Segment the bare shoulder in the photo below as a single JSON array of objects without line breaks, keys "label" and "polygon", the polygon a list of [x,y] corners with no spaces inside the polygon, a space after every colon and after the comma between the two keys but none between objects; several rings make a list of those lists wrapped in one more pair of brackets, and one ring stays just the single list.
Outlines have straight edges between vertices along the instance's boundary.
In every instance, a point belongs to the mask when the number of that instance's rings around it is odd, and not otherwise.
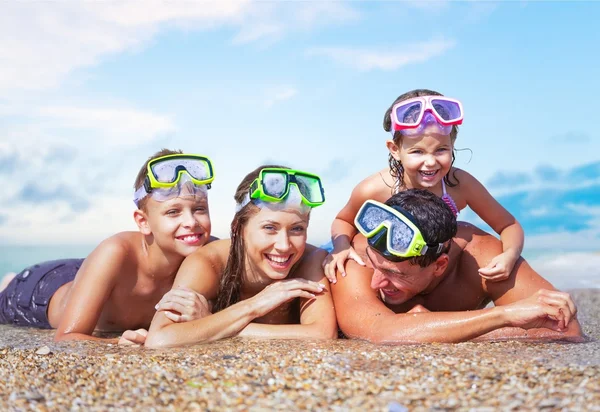
[{"label": "bare shoulder", "polygon": [[186,257],[180,267],[175,279],[173,287],[188,287],[200,293],[207,299],[215,299],[217,294],[221,277],[226,266],[229,253],[230,239],[214,241],[200,248],[190,255]]},{"label": "bare shoulder", "polygon": [[107,238],[100,243],[94,250],[89,257],[101,256],[104,259],[114,259],[118,260],[122,259],[137,260],[138,252],[141,251],[143,243],[143,236],[138,232],[121,232]]},{"label": "bare shoulder", "polygon": [[467,266],[469,271],[476,271],[481,267],[485,266],[496,256],[502,252],[502,244],[497,238],[482,230],[472,224],[465,222],[457,222],[458,226],[457,234],[453,239],[453,249],[450,254],[451,259],[456,258],[461,266],[463,272]]},{"label": "bare shoulder", "polygon": [[365,199],[372,199],[384,201],[388,199],[393,192],[394,186],[394,180],[390,173],[389,167],[387,167],[362,180],[353,190],[353,194]]},{"label": "bare shoulder", "polygon": [[213,268],[218,272],[221,272],[225,267],[227,263],[231,243],[230,239],[224,239],[220,240],[215,240],[203,246],[187,257],[182,265],[184,264],[188,266],[193,265],[208,265]]},{"label": "bare shoulder", "polygon": [[293,272],[293,277],[318,281],[324,278],[324,272],[322,267],[322,263],[328,253],[327,251],[310,244],[306,244],[306,248],[301,258]]}]

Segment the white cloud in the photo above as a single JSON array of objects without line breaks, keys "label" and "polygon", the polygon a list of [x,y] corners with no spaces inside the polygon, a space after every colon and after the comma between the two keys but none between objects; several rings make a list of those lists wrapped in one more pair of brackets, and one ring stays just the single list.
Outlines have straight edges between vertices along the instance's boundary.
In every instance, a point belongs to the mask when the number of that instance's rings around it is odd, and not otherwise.
[{"label": "white cloud", "polygon": [[431,40],[431,41],[406,46],[403,51],[398,51],[398,47],[391,48],[387,50],[379,50],[348,48],[324,47],[326,48],[315,48],[308,51],[309,55],[325,56],[341,64],[355,68],[362,71],[378,70],[389,71],[396,70],[409,64],[422,63],[440,55],[454,47],[455,42],[451,40]]},{"label": "white cloud", "polygon": [[3,2],[0,17],[0,92],[29,90],[33,91],[56,87],[74,70],[95,65],[105,56],[141,47],[151,39],[160,29],[174,27],[183,30],[203,30],[226,26],[237,28],[239,32],[234,37],[234,43],[241,44],[269,38],[279,38],[287,31],[300,30],[356,18],[357,12],[340,2],[264,3],[247,0],[189,1],[128,0],[117,2],[72,1],[64,2]]},{"label": "white cloud", "polygon": [[243,17],[243,22],[240,26],[240,30],[233,40],[234,44],[244,44],[257,41],[272,41],[281,39],[288,32],[295,32],[311,30],[317,27],[333,24],[339,24],[359,19],[359,13],[348,5],[340,1],[292,1],[290,2],[257,2]]},{"label": "white cloud", "polygon": [[596,253],[558,253],[553,255],[549,254],[530,260],[531,266],[542,276],[553,284],[557,288],[561,290],[565,290],[577,288],[600,288],[600,254]]},{"label": "white cloud", "polygon": [[117,109],[56,106],[40,108],[39,113],[40,117],[53,119],[53,127],[62,127],[70,129],[86,129],[101,132],[103,146],[132,146],[146,142],[161,134],[172,132],[176,129],[171,117],[133,109]]},{"label": "white cloud", "polygon": [[160,26],[169,23],[183,27],[205,28],[237,20],[244,12],[248,1],[234,1],[206,2],[125,1],[121,2],[3,2],[0,17],[0,90],[38,90],[56,86],[73,70],[98,63],[101,57],[126,50],[140,45],[151,38]]},{"label": "white cloud", "polygon": [[265,101],[265,107],[272,107],[274,104],[292,99],[293,97],[297,95],[297,89],[291,86],[282,86],[275,89],[271,89],[267,91],[267,97]]}]

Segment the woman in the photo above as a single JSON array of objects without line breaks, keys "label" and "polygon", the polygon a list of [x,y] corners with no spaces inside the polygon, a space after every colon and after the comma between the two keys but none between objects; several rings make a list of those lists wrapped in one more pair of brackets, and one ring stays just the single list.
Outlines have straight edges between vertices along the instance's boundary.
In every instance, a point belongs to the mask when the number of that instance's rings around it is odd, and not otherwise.
[{"label": "woman", "polygon": [[[216,241],[198,250],[185,259],[178,272],[173,287],[191,289],[180,291],[180,301],[160,302],[145,343],[146,347],[159,347],[176,346],[211,341],[233,336],[278,338],[334,339],[337,335],[337,328],[329,284],[320,265],[327,252],[306,243],[307,231],[311,209],[325,202],[320,178],[314,175],[277,166],[263,166],[248,174],[239,185],[235,195],[237,210],[231,225],[231,239]],[[176,323],[165,316],[165,311],[176,311],[197,294],[201,295],[205,309],[205,317],[190,322]]]}]

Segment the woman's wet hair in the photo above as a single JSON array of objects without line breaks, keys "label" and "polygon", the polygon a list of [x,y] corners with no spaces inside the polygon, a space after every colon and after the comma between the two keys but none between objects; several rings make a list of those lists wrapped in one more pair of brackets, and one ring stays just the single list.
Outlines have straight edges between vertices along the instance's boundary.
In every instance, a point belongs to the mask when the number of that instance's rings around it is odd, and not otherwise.
[{"label": "woman's wet hair", "polygon": [[[259,207],[250,202],[236,212],[231,224],[231,244],[226,267],[220,281],[219,290],[216,302],[213,311],[215,313],[228,307],[240,301],[240,298],[245,267],[245,242],[243,237],[243,233],[249,219],[260,211]],[[248,174],[244,178],[238,186],[234,198],[237,205],[241,204],[249,193],[250,186],[255,179],[259,177],[260,171],[264,168],[278,168],[289,169],[288,167],[276,165],[262,165]]]},{"label": "woman's wet hair", "polygon": [[418,265],[424,268],[432,264],[440,255],[449,251],[451,240],[457,233],[457,223],[455,215],[448,205],[440,198],[428,190],[420,189],[409,189],[394,195],[385,203],[392,207],[398,206],[411,214],[420,230],[425,241],[429,244],[434,244],[445,243],[444,247],[438,254],[434,255],[419,256],[410,258],[409,262],[414,265]]},{"label": "woman's wet hair", "polygon": [[[392,128],[391,112],[394,105],[402,101],[417,97],[428,96],[444,96],[440,93],[432,90],[424,89],[415,89],[399,96],[390,106],[385,113],[383,121],[383,127],[386,132],[390,132]],[[389,153],[388,160],[391,174],[402,186],[404,170],[401,162],[397,160]],[[443,180],[448,186],[453,187],[459,183],[455,175],[452,176],[453,181],[450,180],[449,174],[443,177]],[[399,147],[401,146],[403,137],[404,137],[400,131],[396,131],[393,136],[393,142]],[[458,131],[458,127],[453,125],[450,133],[451,141],[454,146]],[[453,149],[451,168],[455,160],[455,154]]]}]

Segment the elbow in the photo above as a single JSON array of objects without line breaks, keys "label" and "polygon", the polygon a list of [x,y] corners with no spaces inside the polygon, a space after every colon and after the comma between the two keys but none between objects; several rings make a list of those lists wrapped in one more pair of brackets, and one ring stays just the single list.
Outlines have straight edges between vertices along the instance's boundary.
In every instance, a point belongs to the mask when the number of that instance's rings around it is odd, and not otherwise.
[{"label": "elbow", "polygon": [[56,332],[55,336],[54,337],[54,342],[57,342],[69,340],[69,335],[61,332]]}]

